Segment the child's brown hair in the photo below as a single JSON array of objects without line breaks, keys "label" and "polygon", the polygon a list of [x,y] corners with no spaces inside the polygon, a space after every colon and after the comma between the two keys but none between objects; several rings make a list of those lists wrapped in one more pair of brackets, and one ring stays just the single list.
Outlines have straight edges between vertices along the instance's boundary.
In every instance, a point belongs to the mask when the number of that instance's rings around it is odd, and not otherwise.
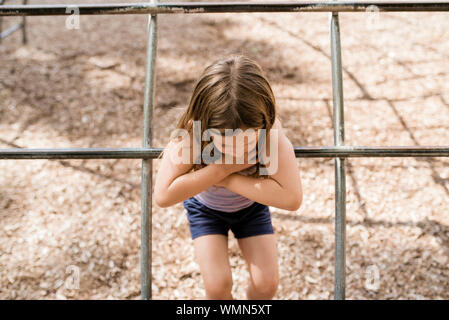
[{"label": "child's brown hair", "polygon": [[[233,54],[217,60],[205,68],[196,83],[188,107],[178,121],[176,129],[192,130],[189,120],[201,121],[201,138],[206,129],[214,128],[219,129],[234,129],[241,128],[266,129],[265,136],[269,137],[270,130],[274,123],[276,116],[276,105],[274,95],[268,80],[259,64],[253,60],[241,54]],[[201,141],[201,152],[209,142]],[[259,162],[257,162],[257,171],[253,176],[259,177]],[[195,165],[193,170],[204,166],[201,158],[201,165]]]}]

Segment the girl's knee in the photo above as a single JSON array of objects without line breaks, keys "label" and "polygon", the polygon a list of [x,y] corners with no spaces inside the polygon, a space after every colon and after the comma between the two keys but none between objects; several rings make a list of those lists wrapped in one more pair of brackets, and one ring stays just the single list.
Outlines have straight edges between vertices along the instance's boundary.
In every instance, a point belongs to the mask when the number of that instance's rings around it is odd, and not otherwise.
[{"label": "girl's knee", "polygon": [[215,277],[204,282],[206,294],[210,299],[228,299],[231,295],[233,283],[232,279],[232,275],[225,275],[221,276]]},{"label": "girl's knee", "polygon": [[269,274],[271,275],[266,275],[259,277],[253,281],[253,287],[255,291],[257,291],[258,295],[260,295],[271,299],[276,293],[278,288],[279,282],[278,275],[276,274]]}]

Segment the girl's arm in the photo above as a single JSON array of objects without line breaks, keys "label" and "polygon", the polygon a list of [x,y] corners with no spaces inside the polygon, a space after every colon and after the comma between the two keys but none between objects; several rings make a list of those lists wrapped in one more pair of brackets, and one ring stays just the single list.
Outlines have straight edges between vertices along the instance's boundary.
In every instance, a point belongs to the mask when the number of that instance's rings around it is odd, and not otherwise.
[{"label": "girl's arm", "polygon": [[170,153],[176,153],[180,154],[181,143],[170,143],[165,149],[157,175],[154,191],[155,202],[160,207],[168,207],[185,200],[203,191],[222,180],[227,176],[234,172],[242,170],[251,165],[245,164],[234,165],[213,163],[193,172],[189,172],[193,166],[193,156],[190,157],[190,163],[174,163],[171,159]]},{"label": "girl's arm", "polygon": [[244,176],[236,173],[231,174],[217,184],[223,186],[232,191],[259,203],[275,207],[286,210],[294,211],[298,210],[302,202],[302,188],[300,174],[293,147],[290,141],[283,133],[279,122],[274,128],[278,128],[278,164],[277,171],[267,179]]}]

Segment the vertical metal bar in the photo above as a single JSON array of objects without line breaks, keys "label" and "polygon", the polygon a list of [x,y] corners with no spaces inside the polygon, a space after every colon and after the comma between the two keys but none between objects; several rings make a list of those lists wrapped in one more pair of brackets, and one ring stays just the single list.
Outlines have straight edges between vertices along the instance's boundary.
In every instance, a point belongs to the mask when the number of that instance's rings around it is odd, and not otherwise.
[{"label": "vertical metal bar", "polygon": [[[339,300],[345,299],[345,269],[346,263],[345,259],[346,217],[346,207],[345,158],[343,157],[336,157],[334,161],[335,163],[335,254],[335,268],[334,299]],[[339,20],[338,12],[334,12],[330,14],[330,27],[331,45],[332,67],[333,107],[334,145],[339,146],[344,145],[344,114],[342,72],[340,39]]]},{"label": "vertical metal bar", "polygon": [[[142,159],[141,191],[142,195],[141,237],[141,299],[148,300],[152,298],[152,292],[151,288],[152,280],[152,272],[151,268],[152,256],[152,183],[153,159]],[[147,43],[146,66],[144,101],[143,138],[143,147],[147,148],[152,146],[152,125],[154,98],[156,57],[157,45],[157,15],[148,15],[148,36]],[[151,3],[156,3],[157,0],[151,0]]]},{"label": "vertical metal bar", "polygon": [[[1,36],[2,30],[2,18],[0,15],[0,34]],[[0,5],[2,5],[4,1],[5,0],[0,0]],[[2,41],[2,37],[0,36],[0,45]]]},{"label": "vertical metal bar", "polygon": [[[22,16],[22,43],[25,44],[27,43],[26,26],[26,17],[24,16]],[[27,4],[27,0],[23,0],[23,4],[25,5]]]},{"label": "vertical metal bar", "polygon": [[[2,35],[2,18],[0,15],[0,45],[2,41],[1,33]],[[1,5],[1,1],[0,3]]]}]

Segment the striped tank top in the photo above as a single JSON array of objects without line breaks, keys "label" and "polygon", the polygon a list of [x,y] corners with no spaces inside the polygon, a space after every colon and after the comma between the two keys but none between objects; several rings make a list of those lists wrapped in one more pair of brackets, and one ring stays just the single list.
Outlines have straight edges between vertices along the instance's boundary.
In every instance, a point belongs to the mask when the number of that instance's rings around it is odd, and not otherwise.
[{"label": "striped tank top", "polygon": [[[255,202],[245,197],[233,192],[229,190],[224,187],[212,185],[208,189],[193,196],[193,197],[199,201],[204,205],[212,209],[225,212],[234,212],[242,209],[248,207]],[[257,171],[257,167],[258,166],[255,165],[236,173],[241,174],[246,176],[252,174]]]}]

